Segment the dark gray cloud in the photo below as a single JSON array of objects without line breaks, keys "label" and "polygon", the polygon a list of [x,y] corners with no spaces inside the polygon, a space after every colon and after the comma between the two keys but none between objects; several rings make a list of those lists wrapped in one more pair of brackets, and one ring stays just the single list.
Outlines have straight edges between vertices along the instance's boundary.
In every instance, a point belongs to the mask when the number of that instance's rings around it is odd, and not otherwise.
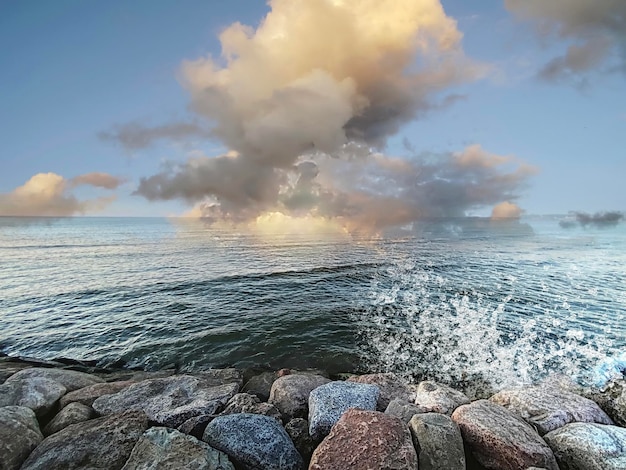
[{"label": "dark gray cloud", "polygon": [[210,132],[196,123],[170,123],[151,127],[135,122],[126,124],[114,126],[111,130],[99,132],[98,136],[101,140],[116,143],[121,145],[128,150],[137,150],[146,148],[151,146],[155,141],[165,139],[169,140],[180,141],[195,137],[207,138],[211,136]]},{"label": "dark gray cloud", "polygon": [[599,212],[592,214],[581,212],[571,212],[569,218],[560,221],[559,224],[562,228],[586,227],[605,228],[613,227],[617,226],[620,222],[624,221],[625,217],[624,213],[617,211],[610,211],[606,212]]}]

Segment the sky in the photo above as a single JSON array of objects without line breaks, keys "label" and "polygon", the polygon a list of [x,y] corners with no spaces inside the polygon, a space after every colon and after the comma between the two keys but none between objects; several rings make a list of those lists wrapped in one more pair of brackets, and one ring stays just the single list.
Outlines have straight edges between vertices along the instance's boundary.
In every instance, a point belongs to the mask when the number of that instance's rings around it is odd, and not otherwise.
[{"label": "sky", "polygon": [[57,0],[53,2],[0,1],[0,215],[200,216],[212,222],[244,223],[265,217],[320,218],[353,227],[401,225],[428,216],[551,214],[626,210],[626,4],[621,0],[340,0],[122,1]]}]

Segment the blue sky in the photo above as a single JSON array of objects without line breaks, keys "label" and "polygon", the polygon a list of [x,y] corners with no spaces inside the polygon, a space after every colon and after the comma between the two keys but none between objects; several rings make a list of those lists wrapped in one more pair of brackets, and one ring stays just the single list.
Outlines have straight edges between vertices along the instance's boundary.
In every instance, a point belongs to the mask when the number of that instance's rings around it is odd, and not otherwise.
[{"label": "blue sky", "polygon": [[[39,173],[55,173],[67,180],[95,172],[106,173],[124,181],[112,191],[97,185],[75,185],[67,195],[82,201],[114,194],[116,199],[86,213],[97,215],[163,215],[184,213],[194,202],[177,197],[150,202],[144,197],[133,194],[142,179],[163,171],[165,162],[184,162],[193,155],[219,155],[229,150],[229,145],[218,138],[194,135],[179,140],[158,139],[145,148],[128,149],[119,143],[98,137],[130,122],[148,127],[180,122],[210,124],[190,108],[190,93],[181,84],[182,61],[220,55],[219,33],[236,21],[256,28],[271,8],[262,0],[235,0],[227,2],[186,0],[180,2],[145,0],[104,2],[63,0],[51,2],[28,2],[9,0],[0,2],[0,126],[3,135],[0,141],[0,194],[7,195]],[[463,96],[448,106],[404,122],[399,132],[389,137],[383,153],[403,158],[411,154],[458,152],[475,143],[492,154],[513,156],[538,169],[518,191],[517,204],[530,214],[565,213],[571,210],[594,211],[626,210],[626,192],[623,181],[626,170],[626,72],[611,69],[611,59],[583,69],[571,80],[543,80],[536,75],[547,62],[563,54],[576,38],[568,33],[542,37],[535,29],[540,20],[524,21],[501,1],[441,0],[447,16],[457,21],[466,56],[489,69],[481,78],[445,88],[445,93]],[[626,53],[625,38],[609,36],[616,41],[615,54]],[[472,208],[469,213],[489,213],[490,207]]]}]

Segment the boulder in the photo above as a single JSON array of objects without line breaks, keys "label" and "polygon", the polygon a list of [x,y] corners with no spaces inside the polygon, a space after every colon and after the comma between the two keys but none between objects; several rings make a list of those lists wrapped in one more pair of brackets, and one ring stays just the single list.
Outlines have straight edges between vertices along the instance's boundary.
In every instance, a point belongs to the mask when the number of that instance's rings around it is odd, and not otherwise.
[{"label": "boulder", "polygon": [[216,386],[230,384],[237,384],[239,390],[243,383],[243,372],[234,368],[227,368],[225,369],[207,369],[195,371],[194,370],[193,375],[199,377],[208,386]]},{"label": "boulder", "polygon": [[282,425],[282,414],[275,406],[269,403],[262,403],[257,396],[244,393],[240,393],[233,396],[228,402],[224,410],[219,414],[224,415],[238,413],[248,413],[264,415],[274,418]]},{"label": "boulder", "polygon": [[415,392],[415,404],[431,412],[442,413],[450,416],[456,408],[462,405],[471,403],[469,398],[461,392],[444,385],[431,381],[423,381],[418,386]]},{"label": "boulder", "polygon": [[420,470],[466,470],[466,463],[463,442],[460,430],[449,416],[436,413],[424,413],[413,416],[409,423],[409,427],[418,456]]},{"label": "boulder", "polygon": [[93,408],[99,415],[103,415],[132,410],[145,412],[149,419],[164,426],[176,428],[191,418],[204,414],[216,414],[238,390],[239,386],[235,383],[216,386],[208,386],[200,378],[187,375],[178,375],[170,377],[143,381],[132,385],[114,394],[101,396],[93,402]]},{"label": "boulder", "polygon": [[74,424],[89,420],[93,417],[95,413],[91,407],[78,403],[71,403],[61,410],[48,424],[43,431],[44,436],[48,436],[57,432],[72,424]]},{"label": "boulder", "polygon": [[70,370],[50,368],[44,368],[34,367],[19,371],[7,379],[5,383],[27,379],[38,378],[43,378],[54,381],[62,385],[69,392],[95,384],[103,382],[103,380],[97,376],[81,372]]},{"label": "boulder", "polygon": [[544,438],[553,450],[561,469],[576,470],[626,470],[626,429],[615,426],[590,423],[571,423],[545,435]]},{"label": "boulder", "polygon": [[43,439],[36,416],[33,410],[27,407],[13,406],[0,407],[0,468],[4,470],[14,470],[19,469],[22,464],[31,452]]},{"label": "boulder", "polygon": [[405,401],[396,398],[391,401],[387,407],[384,412],[387,414],[400,418],[404,422],[408,424],[412,417],[416,414],[420,414],[429,412],[429,409],[410,403],[406,403]]},{"label": "boulder", "polygon": [[157,470],[180,469],[209,470],[235,470],[227,455],[211,447],[207,444],[191,436],[186,435],[173,429],[162,427],[152,427],[143,434],[135,445],[129,458],[122,470]]},{"label": "boulder", "polygon": [[375,411],[379,394],[379,389],[376,385],[337,381],[325,384],[313,390],[309,397],[309,431],[311,436],[315,441],[319,441],[326,436],[344,413],[351,408]]},{"label": "boulder", "polygon": [[520,388],[504,390],[491,397],[491,401],[505,407],[535,427],[540,435],[550,432],[572,422],[585,422],[607,424],[614,424],[608,416],[595,402],[566,390],[555,386],[538,385]]},{"label": "boulder", "polygon": [[375,374],[359,375],[352,376],[346,380],[352,382],[366,384],[370,384],[378,386],[380,390],[380,394],[377,404],[377,411],[385,411],[390,403],[394,399],[399,399],[405,402],[410,402],[414,397],[414,392],[408,385],[406,381],[399,376],[393,373],[379,373]]},{"label": "boulder", "polygon": [[11,380],[16,374],[0,386],[0,407],[5,406],[22,406],[30,408],[35,412],[37,416],[43,416],[50,412],[57,403],[61,396],[66,393],[66,388],[56,381],[43,377],[36,377],[24,378],[20,380]]},{"label": "boulder", "polygon": [[321,385],[329,383],[329,379],[319,375],[301,374],[294,374],[280,377],[275,381],[272,386],[268,403],[273,404],[282,414],[286,421],[295,417],[305,418],[308,413],[308,401],[310,392]]},{"label": "boulder", "polygon": [[616,424],[622,427],[626,427],[626,380],[616,380],[611,382],[603,390],[593,389],[587,390],[585,395],[597,403],[612,419]]},{"label": "boulder", "polygon": [[59,403],[62,409],[70,403],[76,402],[90,407],[96,399],[102,396],[116,393],[135,383],[134,381],[119,381],[117,382],[108,382],[91,385],[68,393],[61,398]]},{"label": "boulder", "polygon": [[257,396],[262,401],[266,402],[269,398],[273,382],[276,380],[277,376],[275,372],[264,372],[250,378],[243,386],[242,391]]},{"label": "boulder", "polygon": [[246,413],[218,416],[208,424],[202,439],[211,446],[228,454],[232,461],[243,469],[250,470],[262,469],[267,470],[300,470],[303,465],[302,459],[286,431],[275,419],[265,416]]},{"label": "boulder", "polygon": [[467,405],[463,405],[456,409],[452,415],[452,419],[459,426],[464,441],[480,464],[491,470],[524,470],[532,466],[545,468],[549,470],[558,470],[555,458],[551,450],[543,440],[531,426],[507,409],[488,400],[479,400]]},{"label": "boulder", "polygon": [[18,372],[24,369],[30,368],[34,365],[23,362],[16,362],[6,357],[0,357],[0,384],[4,383],[6,379]]},{"label": "boulder", "polygon": [[60,431],[44,439],[33,451],[24,463],[20,470],[57,470],[84,468],[97,469],[120,469],[128,459],[135,444],[148,427],[147,417],[142,412],[126,412],[71,425]]},{"label": "boulder", "polygon": [[305,464],[308,464],[315,449],[316,445],[309,433],[309,424],[307,420],[300,418],[294,418],[285,425],[285,429],[295,446],[297,450],[304,460]]},{"label": "boulder", "polygon": [[349,409],[333,427],[330,433],[315,450],[308,470],[334,470],[338,469],[371,470],[387,469],[400,470],[418,470],[418,461],[409,430],[400,419],[380,412]]},{"label": "boulder", "polygon": [[198,439],[202,439],[202,437],[207,426],[214,418],[219,416],[214,414],[201,414],[188,419],[180,425],[177,429],[181,432],[192,436]]}]

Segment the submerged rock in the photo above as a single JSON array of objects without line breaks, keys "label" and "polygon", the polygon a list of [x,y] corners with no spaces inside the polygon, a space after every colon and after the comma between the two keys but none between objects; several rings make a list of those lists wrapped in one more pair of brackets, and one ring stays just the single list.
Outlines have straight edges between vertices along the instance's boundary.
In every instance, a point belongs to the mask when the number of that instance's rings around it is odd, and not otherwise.
[{"label": "submerged rock", "polygon": [[530,467],[541,467],[550,470],[559,470],[552,450],[530,425],[505,408],[487,400],[479,400],[467,405],[463,405],[456,409],[452,415],[452,420],[458,424],[464,440],[478,462],[489,470],[524,470]]},{"label": "submerged rock", "polygon": [[31,452],[43,439],[34,411],[27,407],[13,406],[0,407],[0,468],[4,470],[14,470],[19,469],[22,464]]},{"label": "submerged rock", "polygon": [[119,469],[124,465],[137,441],[148,427],[147,417],[142,412],[127,412],[74,424],[44,439],[33,451],[24,463],[20,470],[43,470],[87,468],[92,469]]},{"label": "submerged rock", "polygon": [[140,438],[134,447],[130,456],[122,470],[156,470],[179,469],[208,470],[235,470],[227,455],[213,448],[204,442],[175,430],[163,427],[154,427],[147,430]]},{"label": "submerged rock", "polygon": [[590,423],[571,423],[545,435],[544,438],[553,450],[561,469],[576,470],[626,470],[626,429],[615,426]]},{"label": "submerged rock", "polygon": [[333,426],[348,409],[353,408],[375,411],[380,392],[378,387],[374,385],[348,382],[330,382],[313,390],[309,396],[309,431],[312,438],[318,441],[328,434]]},{"label": "submerged rock", "polygon": [[229,400],[224,410],[219,414],[224,415],[239,413],[248,413],[264,415],[275,419],[282,424],[282,414],[276,407],[269,403],[262,403],[257,396],[244,393],[238,393]]},{"label": "submerged rock", "polygon": [[308,470],[334,470],[338,469],[347,470],[377,470],[382,469],[405,470],[418,470],[418,464],[417,455],[412,442],[410,433],[405,424],[399,419],[381,412],[350,409],[342,415],[338,422],[334,425],[330,433],[315,450]]},{"label": "submerged rock", "polygon": [[409,423],[409,427],[418,456],[420,470],[465,470],[466,464],[463,441],[459,427],[446,415],[435,413],[426,413],[413,416]]},{"label": "submerged rock", "polygon": [[428,408],[427,408],[412,404],[396,398],[391,401],[387,407],[384,412],[387,414],[400,418],[404,422],[408,424],[414,415],[419,414],[430,412]]},{"label": "submerged rock", "polygon": [[0,385],[0,407],[5,406],[23,406],[32,409],[39,416],[43,416],[50,412],[67,390],[64,386],[57,382],[44,377],[26,377],[19,380],[8,380],[2,385]]},{"label": "submerged rock", "polygon": [[328,378],[319,375],[303,374],[291,374],[280,377],[274,382],[272,386],[268,403],[273,404],[283,415],[286,421],[296,417],[305,418],[308,413],[308,401],[310,392],[321,385],[331,382]]},{"label": "submerged rock", "polygon": [[46,436],[53,434],[61,430],[70,425],[86,421],[92,418],[95,413],[91,407],[78,403],[71,403],[61,410],[44,429],[43,433]]},{"label": "submerged rock", "polygon": [[76,402],[90,407],[96,399],[102,396],[116,393],[135,383],[134,381],[120,381],[118,382],[108,382],[95,384],[70,392],[63,396],[60,400],[60,405],[62,409],[70,403]]},{"label": "submerged rock", "polygon": [[54,381],[62,385],[69,392],[95,384],[103,382],[103,380],[97,376],[81,372],[70,370],[50,368],[42,368],[34,367],[19,371],[7,379],[5,383],[7,384],[14,381],[18,381],[26,379],[42,378]]},{"label": "submerged rock", "polygon": [[418,386],[415,393],[415,404],[431,412],[442,413],[450,416],[456,408],[462,405],[471,403],[469,398],[461,392],[444,385],[431,381],[423,381]]},{"label": "submerged rock", "polygon": [[131,410],[142,411],[153,421],[168,427],[176,428],[191,418],[204,414],[216,414],[226,403],[233,396],[238,392],[238,385],[234,383],[216,386],[208,386],[200,378],[187,375],[179,375],[165,378],[148,380],[136,383],[114,394],[101,396],[93,402],[93,408],[98,414],[103,415]]},{"label": "submerged rock", "polygon": [[217,417],[208,424],[203,436],[203,440],[213,447],[226,453],[238,465],[247,470],[263,469],[268,470],[300,470],[303,465],[302,459],[286,431],[275,419],[260,415],[243,413]]},{"label": "submerged rock", "polygon": [[572,422],[585,422],[605,424],[614,424],[608,416],[595,402],[566,390],[555,386],[538,385],[514,389],[504,390],[494,395],[490,400],[505,407],[535,427],[541,435],[552,431]]},{"label": "submerged rock", "polygon": [[352,382],[366,384],[370,384],[378,386],[380,390],[380,394],[377,404],[377,411],[385,411],[390,403],[394,399],[399,399],[405,402],[410,402],[414,397],[414,393],[403,378],[393,373],[378,373],[356,376],[352,376],[346,380]]}]

